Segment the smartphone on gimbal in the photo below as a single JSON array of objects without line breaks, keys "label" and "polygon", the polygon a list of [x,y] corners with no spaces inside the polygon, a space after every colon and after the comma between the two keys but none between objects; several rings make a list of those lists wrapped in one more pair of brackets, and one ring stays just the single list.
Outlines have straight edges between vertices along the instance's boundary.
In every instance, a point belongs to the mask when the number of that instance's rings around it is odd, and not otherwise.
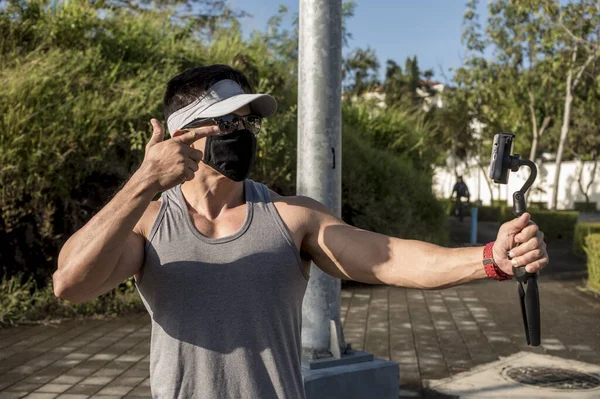
[{"label": "smartphone on gimbal", "polygon": [[511,168],[511,162],[510,157],[512,153],[512,148],[515,135],[512,133],[499,133],[494,136],[490,166],[489,171],[489,176],[495,183],[506,184],[508,183],[509,175]]}]

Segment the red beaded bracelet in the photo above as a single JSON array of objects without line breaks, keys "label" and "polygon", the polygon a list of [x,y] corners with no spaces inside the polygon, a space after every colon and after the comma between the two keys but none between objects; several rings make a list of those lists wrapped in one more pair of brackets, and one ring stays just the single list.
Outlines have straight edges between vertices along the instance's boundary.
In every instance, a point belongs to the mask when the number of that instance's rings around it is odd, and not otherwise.
[{"label": "red beaded bracelet", "polygon": [[485,245],[483,253],[483,262],[485,271],[488,277],[495,280],[500,281],[509,280],[513,278],[501,270],[496,263],[493,258],[493,248],[494,242],[491,242]]}]

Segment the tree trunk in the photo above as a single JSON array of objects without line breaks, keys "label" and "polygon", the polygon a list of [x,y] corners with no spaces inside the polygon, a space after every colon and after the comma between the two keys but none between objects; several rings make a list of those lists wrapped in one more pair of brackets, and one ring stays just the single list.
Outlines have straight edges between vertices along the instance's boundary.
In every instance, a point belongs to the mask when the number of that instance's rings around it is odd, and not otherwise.
[{"label": "tree trunk", "polygon": [[584,161],[579,158],[579,166],[578,181],[577,179],[579,189],[582,194],[585,198],[585,202],[589,204],[589,197],[587,194],[587,190],[584,190],[582,182],[583,176],[583,172],[585,165]]},{"label": "tree trunk", "polygon": [[561,128],[561,133],[559,142],[559,146],[557,151],[555,165],[555,172],[553,186],[553,191],[551,203],[551,210],[556,211],[557,209],[557,200],[559,187],[560,169],[561,169],[562,157],[564,151],[564,147],[569,129],[570,121],[570,116],[573,98],[572,95],[572,89],[573,69],[575,66],[577,55],[577,47],[574,48],[572,58],[572,63],[567,76],[565,101],[564,105],[563,120]]},{"label": "tree trunk", "polygon": [[577,54],[577,47],[573,50],[572,63],[567,76],[566,92],[563,119],[563,123],[561,128],[561,132],[558,150],[557,149],[556,163],[551,209],[556,212],[557,208],[557,199],[559,186],[560,170],[562,161],[562,157],[567,136],[569,131],[571,111],[573,98],[572,93],[576,87],[584,71],[591,61],[596,58],[596,52],[590,54],[584,64],[580,67],[574,80],[573,79],[573,75]]},{"label": "tree trunk", "polygon": [[585,165],[584,161],[580,161],[580,167],[578,179],[578,184],[580,191],[585,197],[586,204],[589,204],[589,190],[595,179],[598,161],[597,152],[594,150],[592,154],[594,164],[591,173],[590,180],[584,190],[582,181],[583,179],[583,172]]},{"label": "tree trunk", "polygon": [[529,158],[530,160],[535,162],[535,160],[537,156],[537,150],[539,145],[539,141],[545,130],[548,126],[551,121],[551,117],[550,116],[546,116],[538,132],[537,130],[536,130],[533,136],[532,145]]},{"label": "tree trunk", "polygon": [[564,108],[563,121],[561,128],[561,132],[558,150],[556,155],[554,183],[553,184],[553,192],[551,204],[551,209],[556,212],[557,208],[557,201],[559,186],[560,171],[565,144],[569,129],[573,96],[572,98],[572,78],[573,72],[570,68],[567,78],[566,92]]},{"label": "tree trunk", "polygon": [[595,150],[593,154],[594,165],[591,174],[590,180],[586,188],[586,201],[589,205],[589,199],[588,194],[587,194],[595,179],[598,162],[598,158],[597,153]]},{"label": "tree trunk", "polygon": [[[493,193],[493,188],[490,182],[490,179],[486,178],[485,177],[485,182],[486,182],[490,192],[491,205],[493,205],[494,196]],[[478,161],[478,165],[484,176],[486,176],[488,175],[482,164],[479,162]]]},{"label": "tree trunk", "polygon": [[529,159],[534,162],[537,150],[539,135],[538,137],[537,120],[535,113],[535,98],[533,93],[529,92],[530,103],[529,104],[530,113],[532,125],[532,145]]}]

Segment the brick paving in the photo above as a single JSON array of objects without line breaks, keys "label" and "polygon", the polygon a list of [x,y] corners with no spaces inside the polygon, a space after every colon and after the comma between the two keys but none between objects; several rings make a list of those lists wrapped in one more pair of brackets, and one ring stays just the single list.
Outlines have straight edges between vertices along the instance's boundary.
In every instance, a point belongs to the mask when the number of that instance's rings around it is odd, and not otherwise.
[{"label": "brick paving", "polygon": [[[342,318],[346,340],[356,349],[369,351],[378,357],[400,363],[401,397],[412,398],[440,397],[427,389],[428,381],[441,379],[521,351],[543,353],[600,365],[600,301],[577,288],[583,285],[586,270],[582,259],[571,255],[567,245],[552,243],[551,250],[552,265],[540,278],[540,289],[542,325],[542,344],[539,348],[526,347],[515,283],[507,282],[483,281],[440,291],[426,291],[351,283],[345,284],[342,294]],[[0,329],[0,399],[27,398],[35,399],[150,398],[148,373],[150,333],[149,315],[144,314],[115,320],[81,320],[46,326],[23,326]],[[462,224],[450,224],[452,240],[459,243],[467,234],[468,219]],[[497,226],[482,224],[479,231],[482,242],[492,239]]]},{"label": "brick paving", "polygon": [[0,399],[26,398],[31,399],[48,399],[52,398],[71,399],[102,398],[106,399],[119,398],[140,398],[151,397],[148,377],[150,324],[147,314],[109,321],[95,320],[68,321],[57,326],[22,326],[0,330]]}]

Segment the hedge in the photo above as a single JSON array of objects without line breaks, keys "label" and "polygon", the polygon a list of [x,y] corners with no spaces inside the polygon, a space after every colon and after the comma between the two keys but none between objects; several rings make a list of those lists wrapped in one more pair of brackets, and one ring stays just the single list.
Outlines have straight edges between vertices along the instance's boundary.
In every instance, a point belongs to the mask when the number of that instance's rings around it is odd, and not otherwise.
[{"label": "hedge", "polygon": [[583,255],[585,254],[584,247],[585,240],[587,236],[591,234],[600,233],[600,223],[578,223],[575,227],[573,243],[573,251],[578,254]]},{"label": "hedge", "polygon": [[597,202],[589,202],[591,203],[583,202],[575,202],[574,204],[574,208],[576,211],[585,212],[593,212],[597,211]]},{"label": "hedge", "polygon": [[478,221],[500,221],[502,212],[501,208],[497,207],[487,206],[480,206],[478,209]]},{"label": "hedge", "polygon": [[533,201],[528,203],[528,205],[530,209],[534,209],[547,210],[547,202],[543,201]]},{"label": "hedge", "polygon": [[544,233],[545,237],[551,240],[572,240],[573,238],[575,228],[578,218],[578,212],[570,211],[558,211],[560,212],[537,210],[530,210],[531,218],[539,227]]},{"label": "hedge", "polygon": [[411,239],[418,239],[443,245],[449,241],[444,226],[446,218],[443,202],[436,199],[432,192],[430,176],[414,167],[414,161],[406,157],[396,155],[389,151],[374,148],[368,140],[364,140],[363,129],[344,125],[342,162],[343,166],[342,171],[342,216],[344,221],[360,228],[392,236]]},{"label": "hedge", "polygon": [[585,239],[585,251],[587,254],[587,261],[588,275],[587,288],[596,292],[600,293],[600,234],[589,234]]},{"label": "hedge", "polygon": [[497,207],[507,206],[508,205],[508,201],[506,200],[502,200],[496,199],[492,201],[492,206]]}]

